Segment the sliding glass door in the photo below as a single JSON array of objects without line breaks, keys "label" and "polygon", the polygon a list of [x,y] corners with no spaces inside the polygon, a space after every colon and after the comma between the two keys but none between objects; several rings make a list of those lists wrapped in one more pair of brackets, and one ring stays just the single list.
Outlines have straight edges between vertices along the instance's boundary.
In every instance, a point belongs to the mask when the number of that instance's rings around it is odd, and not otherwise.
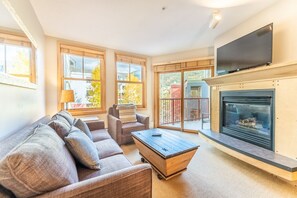
[{"label": "sliding glass door", "polygon": [[181,72],[175,72],[171,73],[161,73],[159,76],[159,110],[159,125],[171,128],[181,129],[181,106],[182,88],[181,90],[182,85]]},{"label": "sliding glass door", "polygon": [[180,130],[185,131],[197,131],[202,128],[209,128],[209,87],[202,79],[206,78],[211,77],[211,70],[207,68],[206,69],[194,70],[183,71],[175,72],[159,73],[158,78],[158,94],[159,98],[158,105],[158,127]]},{"label": "sliding glass door", "polygon": [[201,79],[207,78],[211,76],[211,70],[195,70],[193,71],[187,71],[183,72],[184,78],[184,82],[183,86],[184,90],[184,95],[183,102],[184,100],[183,111],[184,111],[183,128],[185,130],[192,130],[196,131],[202,128],[202,120],[207,125],[206,119],[209,119],[209,88],[207,84]]}]

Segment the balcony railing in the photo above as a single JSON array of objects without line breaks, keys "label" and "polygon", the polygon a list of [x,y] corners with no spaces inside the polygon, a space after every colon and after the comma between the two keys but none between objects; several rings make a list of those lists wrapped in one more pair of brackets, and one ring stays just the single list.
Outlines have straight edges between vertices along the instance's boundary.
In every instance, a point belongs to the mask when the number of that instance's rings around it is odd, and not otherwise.
[{"label": "balcony railing", "polygon": [[[160,99],[160,117],[159,115],[160,122],[159,120],[160,125],[168,124],[172,124],[176,123],[181,122],[181,98],[164,98]],[[205,119],[205,115],[209,116],[209,98],[184,98],[184,121],[191,121],[200,120],[202,117],[203,114]]]}]

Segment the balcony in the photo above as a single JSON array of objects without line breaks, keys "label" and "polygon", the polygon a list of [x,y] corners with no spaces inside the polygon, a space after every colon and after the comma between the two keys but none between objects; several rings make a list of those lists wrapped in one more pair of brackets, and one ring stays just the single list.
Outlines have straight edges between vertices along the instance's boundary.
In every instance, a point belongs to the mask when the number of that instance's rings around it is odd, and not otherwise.
[{"label": "balcony", "polygon": [[[203,128],[205,129],[209,129],[209,116],[210,118],[209,111],[209,98],[184,98],[184,120],[183,118],[184,124],[183,129],[188,130],[194,130],[196,131]],[[160,101],[160,109],[159,122],[160,126],[180,128],[182,127],[182,109],[181,105],[182,99],[180,98],[161,98]]]}]

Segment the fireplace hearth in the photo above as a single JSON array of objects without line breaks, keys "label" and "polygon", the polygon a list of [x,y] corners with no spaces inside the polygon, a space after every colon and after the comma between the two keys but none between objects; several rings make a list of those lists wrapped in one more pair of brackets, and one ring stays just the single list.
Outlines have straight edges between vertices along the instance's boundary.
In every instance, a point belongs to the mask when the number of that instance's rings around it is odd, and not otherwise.
[{"label": "fireplace hearth", "polygon": [[246,91],[222,91],[220,94],[220,132],[225,134],[239,139],[256,145],[273,151],[274,149],[273,120],[274,122],[274,90],[250,90]]}]

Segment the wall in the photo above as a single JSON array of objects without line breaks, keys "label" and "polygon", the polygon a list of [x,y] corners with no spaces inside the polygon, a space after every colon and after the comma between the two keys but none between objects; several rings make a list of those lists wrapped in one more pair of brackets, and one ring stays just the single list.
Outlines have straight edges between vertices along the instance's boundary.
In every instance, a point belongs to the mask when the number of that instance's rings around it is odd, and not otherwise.
[{"label": "wall", "polygon": [[249,33],[270,23],[273,23],[274,27],[273,34],[273,64],[294,61],[296,60],[297,43],[297,39],[296,35],[297,29],[296,23],[297,15],[296,9],[297,5],[297,0],[282,0],[268,8],[227,32],[223,34],[215,39],[215,53],[217,48],[236,39]]},{"label": "wall", "polygon": [[[58,110],[58,106],[57,89],[58,91],[57,82],[58,82],[57,75],[57,67],[58,63],[57,56],[58,56],[57,52],[58,46],[57,48],[57,43],[59,39],[51,37],[46,37],[46,57],[45,62],[46,60],[46,66],[45,70],[46,76],[45,78],[46,82],[46,110],[47,114],[51,115],[55,114]],[[117,102],[115,102],[115,72],[116,71],[115,64],[115,50],[111,49],[104,49],[106,52],[106,89],[106,105],[107,109]],[[152,75],[151,58],[148,56],[147,63],[147,108],[143,110],[136,110],[140,113],[145,114],[150,116],[151,126],[153,126],[153,96]],[[91,115],[89,117],[96,116],[105,121],[105,125],[107,126],[107,114],[102,114],[98,115]]]},{"label": "wall", "polygon": [[10,11],[15,13],[14,17],[18,19],[17,23],[19,24],[22,29],[30,39],[34,39],[37,46],[36,58],[37,80],[37,89],[30,89],[17,87],[8,85],[0,84],[0,107],[1,111],[0,116],[0,139],[2,139],[26,125],[32,122],[45,115],[44,81],[44,35],[41,26],[29,1],[7,0],[2,0],[10,9]]},{"label": "wall", "polygon": [[163,55],[157,56],[152,57],[152,64],[165,64],[175,62],[185,61],[200,58],[210,57],[213,56],[213,51],[214,53],[213,47],[208,47],[210,48],[204,48],[187,51],[170,54]]}]

